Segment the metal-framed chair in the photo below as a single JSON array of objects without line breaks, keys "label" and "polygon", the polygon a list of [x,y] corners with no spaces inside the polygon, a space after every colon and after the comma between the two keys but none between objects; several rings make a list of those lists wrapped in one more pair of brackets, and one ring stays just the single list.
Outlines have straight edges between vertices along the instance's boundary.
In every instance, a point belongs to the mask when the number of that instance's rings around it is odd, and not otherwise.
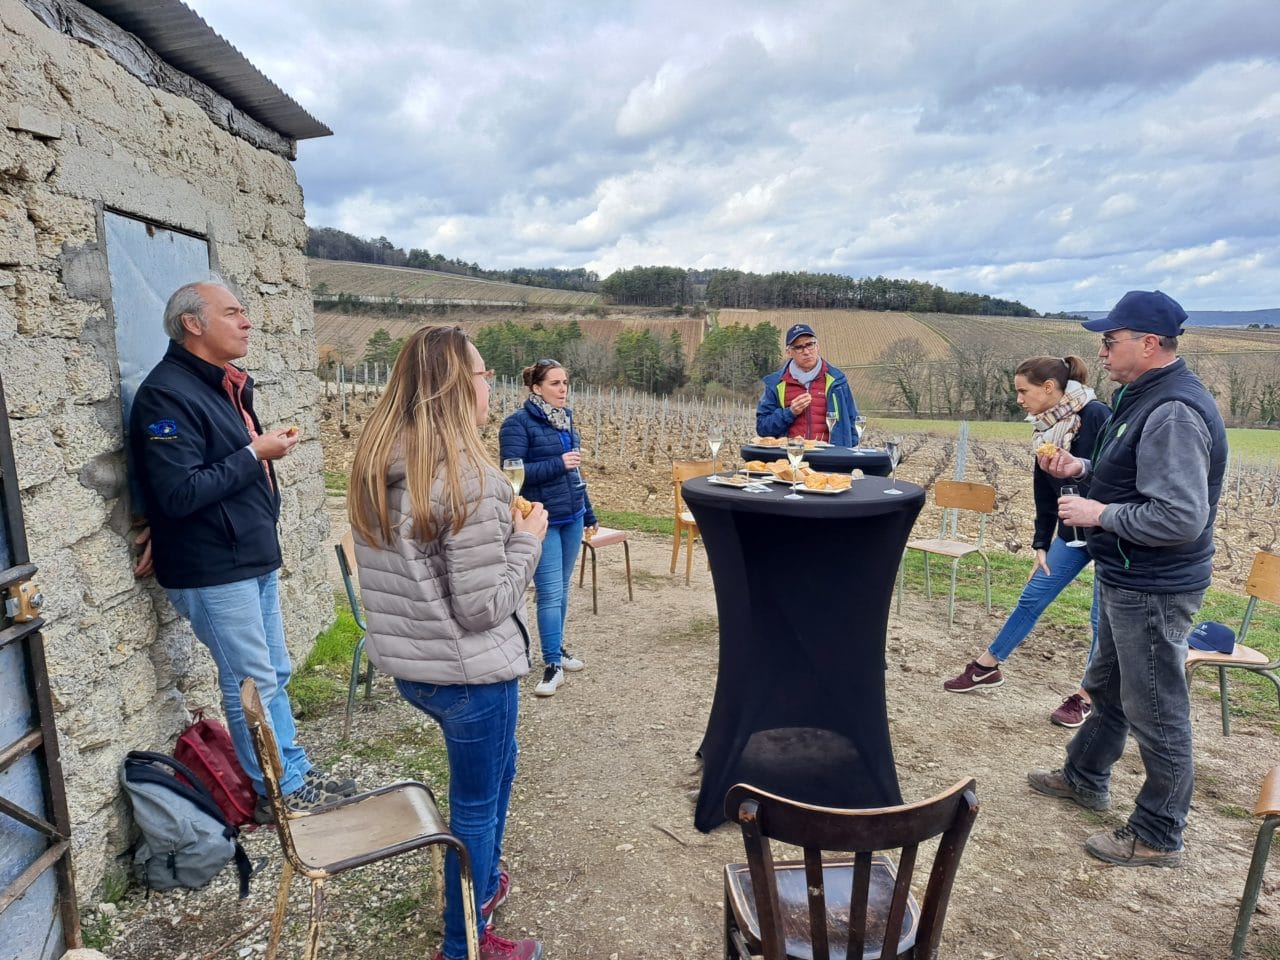
[{"label": "metal-framed chair", "polygon": [[1227,669],[1241,669],[1259,674],[1267,678],[1276,687],[1278,703],[1280,703],[1280,677],[1276,672],[1280,667],[1280,659],[1269,659],[1267,655],[1244,644],[1258,601],[1263,600],[1280,606],[1280,555],[1260,550],[1254,557],[1245,589],[1249,597],[1233,651],[1229,654],[1189,648],[1185,666],[1186,676],[1189,687],[1194,670],[1203,666],[1216,667],[1218,671],[1222,728],[1224,737],[1230,734]]},{"label": "metal-framed chair", "polygon": [[284,856],[280,883],[266,953],[267,960],[274,960],[288,905],[289,885],[296,871],[311,882],[311,911],[305,950],[305,960],[315,960],[319,944],[326,881],[346,871],[430,846],[452,848],[459,858],[462,905],[468,930],[468,960],[479,960],[474,890],[469,854],[461,840],[449,832],[429,787],[416,781],[399,782],[359,794],[307,813],[289,810],[280,786],[282,770],[276,741],[254,680],[247,678],[240,684],[242,707],[253,741]]},{"label": "metal-framed chair", "polygon": [[584,586],[587,555],[590,553],[592,577],[592,592],[593,614],[598,614],[597,583],[597,566],[596,553],[598,549],[621,543],[624,550],[624,558],[629,601],[634,601],[629,550],[626,531],[600,526],[590,538],[584,534],[582,545],[583,549],[580,566],[579,588]]},{"label": "metal-framed chair", "polygon": [[[961,481],[937,480],[933,488],[935,504],[943,509],[937,538],[909,540],[905,550],[919,550],[924,554],[926,598],[932,597],[931,582],[930,556],[935,555],[951,558],[951,571],[948,616],[949,627],[954,625],[955,600],[958,565],[964,557],[976,554],[982,561],[987,614],[991,613],[991,580],[990,563],[984,548],[987,516],[994,511],[996,500],[996,489],[990,484]],[[961,511],[973,511],[979,515],[979,527],[976,543],[959,539],[958,525]],[[900,612],[903,584],[903,572],[901,564],[899,569],[897,605]]]},{"label": "metal-framed chair", "polygon": [[684,503],[681,486],[684,481],[697,477],[712,474],[714,467],[714,462],[710,460],[673,460],[672,471],[674,498],[674,533],[670,573],[675,574],[682,536],[687,537],[685,584],[689,585],[691,578],[693,541],[698,534],[698,526],[693,516]]},{"label": "metal-framed chair", "polygon": [[[361,659],[364,653],[367,639],[367,628],[359,602],[356,596],[352,572],[356,565],[352,534],[348,531],[334,547],[340,572],[354,621],[361,632],[353,653],[342,733],[344,739],[349,738],[357,689],[359,685]],[[375,668],[370,659],[365,680],[365,700],[371,699]]]},{"label": "metal-framed chair", "polygon": [[[854,958],[911,958],[917,960],[936,957],[957,868],[978,810],[974,780],[969,778],[930,799],[916,803],[877,809],[837,809],[801,804],[740,783],[729,790],[725,802],[725,815],[741,827],[748,863],[725,866],[725,960],[748,960],[757,954],[767,960]],[[921,903],[910,892],[920,843],[939,838]],[[803,848],[803,861],[778,861],[773,858],[771,840]],[[879,851],[898,851],[898,863]],[[841,855],[826,859],[824,851]]]},{"label": "metal-framed chair", "polygon": [[1280,823],[1280,764],[1272,768],[1264,779],[1253,812],[1254,816],[1263,818],[1256,839],[1232,941],[1232,960],[1241,960],[1252,916],[1255,909],[1271,847],[1273,834]]}]

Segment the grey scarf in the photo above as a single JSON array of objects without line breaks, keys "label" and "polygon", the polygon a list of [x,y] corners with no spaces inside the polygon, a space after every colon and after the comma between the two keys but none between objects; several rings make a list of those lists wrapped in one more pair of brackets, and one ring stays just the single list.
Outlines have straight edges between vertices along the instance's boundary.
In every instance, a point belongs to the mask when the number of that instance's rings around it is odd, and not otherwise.
[{"label": "grey scarf", "polygon": [[556,407],[550,404],[542,397],[535,393],[531,393],[529,398],[531,402],[543,412],[552,426],[561,431],[567,431],[571,429],[571,424],[567,408]]}]

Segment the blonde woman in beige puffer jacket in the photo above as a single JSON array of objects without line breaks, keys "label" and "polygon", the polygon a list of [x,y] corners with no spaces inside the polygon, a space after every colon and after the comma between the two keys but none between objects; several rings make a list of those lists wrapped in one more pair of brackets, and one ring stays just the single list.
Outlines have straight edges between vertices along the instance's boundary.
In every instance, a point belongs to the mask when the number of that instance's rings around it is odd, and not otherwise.
[{"label": "blonde woman in beige puffer jacket", "polygon": [[363,429],[354,460],[348,501],[368,630],[367,648],[374,665],[395,678],[401,696],[439,722],[448,752],[450,828],[467,847],[475,879],[474,913],[465,910],[458,895],[460,870],[454,853],[446,858],[443,960],[467,957],[467,913],[476,917],[481,959],[540,960],[543,948],[538,940],[506,940],[492,930],[493,912],[506,899],[511,879],[499,865],[511,787],[515,775],[518,680],[530,667],[524,598],[540,556],[548,516],[539,503],[526,516],[513,507],[512,487],[484,451],[478,428],[487,418],[492,373],[459,327],[425,327],[410,337],[396,360],[386,391]]}]

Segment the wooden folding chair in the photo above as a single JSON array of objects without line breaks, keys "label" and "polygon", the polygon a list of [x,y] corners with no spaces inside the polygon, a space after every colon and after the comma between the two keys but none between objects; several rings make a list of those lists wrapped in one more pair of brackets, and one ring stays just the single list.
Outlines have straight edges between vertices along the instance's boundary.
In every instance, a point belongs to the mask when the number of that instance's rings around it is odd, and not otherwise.
[{"label": "wooden folding chair", "polygon": [[714,465],[712,460],[674,460],[672,464],[672,472],[675,508],[674,515],[674,533],[670,573],[675,574],[682,536],[687,537],[686,567],[685,583],[689,585],[691,578],[693,541],[698,534],[697,523],[683,501],[681,485],[685,480],[712,474]]},{"label": "wooden folding chair", "polygon": [[[936,957],[957,867],[979,809],[972,778],[926,801],[879,809],[834,809],[795,802],[744,784],[734,785],[726,795],[725,814],[741,827],[748,862],[725,867],[725,958],[747,960],[758,954],[766,960],[853,958],[912,958],[918,960]],[[910,892],[920,844],[940,836],[921,903]],[[803,861],[775,861],[770,841],[802,847]],[[878,850],[899,852],[897,864]],[[842,855],[824,859],[824,851]]]},{"label": "wooden folding chair", "polygon": [[[942,510],[940,529],[937,538],[910,540],[905,550],[918,550],[924,553],[926,597],[932,598],[930,557],[936,555],[951,558],[948,625],[953,627],[954,621],[957,570],[960,562],[965,556],[976,555],[982,560],[986,608],[987,614],[991,613],[991,580],[990,563],[984,548],[986,517],[995,510],[996,489],[990,484],[959,481],[937,480],[934,485],[934,501]],[[979,514],[979,528],[976,543],[959,539],[958,525],[961,511],[973,511]],[[897,606],[900,611],[903,585],[903,571],[899,567]]]},{"label": "wooden folding chair", "polygon": [[1204,665],[1218,668],[1222,727],[1224,737],[1230,734],[1228,691],[1226,670],[1230,668],[1250,671],[1266,677],[1275,686],[1280,703],[1280,678],[1275,671],[1280,670],[1280,659],[1269,659],[1267,655],[1244,644],[1258,601],[1265,600],[1273,604],[1280,604],[1280,555],[1260,550],[1255,556],[1245,588],[1248,599],[1233,651],[1229,654],[1189,648],[1185,666],[1187,681],[1189,687],[1194,670]]},{"label": "wooden folding chair", "polygon": [[263,776],[264,784],[285,858],[266,954],[267,960],[274,960],[288,905],[289,885],[296,870],[311,881],[311,912],[305,951],[305,960],[316,960],[322,922],[324,884],[345,871],[434,845],[454,848],[459,860],[462,906],[468,933],[468,960],[479,960],[476,908],[469,854],[463,842],[449,832],[428,785],[407,780],[368,791],[306,813],[292,811],[287,806],[280,785],[282,769],[276,741],[254,680],[246,678],[240,686],[242,706]]}]

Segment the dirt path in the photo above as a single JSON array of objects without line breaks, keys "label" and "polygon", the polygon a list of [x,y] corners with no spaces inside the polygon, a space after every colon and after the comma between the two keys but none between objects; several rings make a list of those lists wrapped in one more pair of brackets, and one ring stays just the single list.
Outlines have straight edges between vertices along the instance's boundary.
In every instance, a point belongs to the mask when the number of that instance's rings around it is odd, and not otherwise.
[{"label": "dirt path", "polygon": [[[1216,705],[1202,686],[1193,700],[1198,778],[1187,843],[1189,861],[1179,870],[1130,870],[1097,863],[1080,845],[1091,832],[1123,823],[1142,777],[1133,745],[1115,769],[1113,812],[1099,817],[1029,792],[1024,777],[1030,767],[1058,765],[1069,733],[1047,723],[1047,713],[1074,687],[1083,658],[1083,637],[1036,634],[1011,661],[1003,688],[968,697],[946,694],[940,685],[1000,624],[973,606],[959,608],[955,630],[946,629],[945,604],[909,594],[889,626],[887,687],[891,725],[904,798],[922,799],[966,776],[976,776],[982,810],[961,867],[943,940],[942,956],[960,958],[1169,958],[1226,956],[1256,824],[1247,815],[1261,778],[1275,759],[1272,730],[1240,722],[1229,739],[1221,737]],[[522,683],[521,759],[506,840],[514,894],[498,916],[500,932],[543,938],[549,960],[705,960],[721,956],[721,866],[742,856],[741,840],[729,827],[704,836],[692,827],[692,794],[699,782],[693,759],[709,710],[715,675],[717,643],[712,583],[699,549],[691,587],[668,575],[670,539],[632,534],[636,600],[627,603],[619,549],[600,552],[601,612],[591,615],[589,589],[575,590],[569,627],[572,649],[589,664],[550,699],[533,698],[534,673]],[[236,905],[227,877],[201,891],[130,900],[123,907],[113,957],[248,957],[265,946],[265,927],[214,954],[208,951],[270,908],[279,858],[272,838],[259,832],[249,847],[273,861],[246,904]],[[419,907],[421,867],[398,866],[330,884],[326,957],[430,957],[438,941],[438,917],[430,901]],[[351,745],[335,745],[339,716],[303,724],[303,740],[371,784],[395,775],[396,759],[439,734],[403,703],[384,677]],[[1276,956],[1280,925],[1273,915],[1258,914],[1248,956]],[[306,916],[305,886],[295,883],[293,917]],[[443,771],[426,771],[444,792]],[[293,926],[296,957],[302,928]]]}]

